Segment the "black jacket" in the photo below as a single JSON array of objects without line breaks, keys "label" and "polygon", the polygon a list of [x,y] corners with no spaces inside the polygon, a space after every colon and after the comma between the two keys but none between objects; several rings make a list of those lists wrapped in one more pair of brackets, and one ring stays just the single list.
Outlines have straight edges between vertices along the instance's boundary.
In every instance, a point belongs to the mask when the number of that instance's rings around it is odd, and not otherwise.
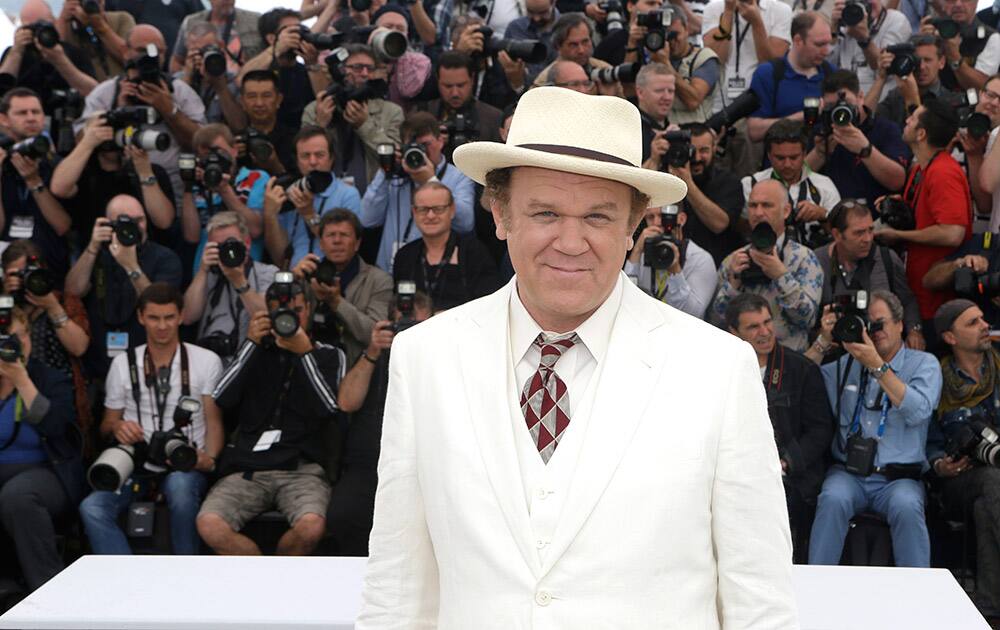
[{"label": "black jacket", "polygon": [[[328,466],[332,455],[324,437],[327,427],[338,412],[336,393],[345,370],[345,358],[342,350],[317,342],[313,351],[301,356],[274,347],[266,348],[246,340],[212,394],[218,405],[228,411],[233,411],[239,419],[238,427],[220,457],[221,474],[242,471],[293,469],[303,459]],[[280,441],[265,451],[252,450],[264,432],[272,429],[281,429]]]},{"label": "black jacket", "polygon": [[764,379],[770,415],[780,458],[788,463],[786,483],[798,491],[804,500],[813,504],[823,482],[835,426],[821,373],[818,366],[798,352],[777,344],[769,357]]},{"label": "black jacket", "polygon": [[393,266],[394,282],[402,280],[410,280],[415,282],[418,290],[431,296],[435,311],[450,308],[489,294],[500,288],[502,281],[498,274],[493,258],[482,243],[472,234],[462,236],[452,231],[452,238],[456,239],[458,251],[458,265],[444,265],[432,292],[427,284],[427,272],[423,265],[424,243],[423,238],[413,241],[400,248],[395,257]]}]

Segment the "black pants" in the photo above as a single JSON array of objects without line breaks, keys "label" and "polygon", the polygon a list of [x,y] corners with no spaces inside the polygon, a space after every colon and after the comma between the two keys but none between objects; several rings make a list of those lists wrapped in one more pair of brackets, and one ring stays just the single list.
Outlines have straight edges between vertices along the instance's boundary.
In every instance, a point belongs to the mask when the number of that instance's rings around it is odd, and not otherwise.
[{"label": "black pants", "polygon": [[1000,606],[1000,469],[984,466],[979,466],[953,478],[943,479],[940,487],[947,508],[953,515],[965,515],[972,511],[977,540],[977,595],[995,607]]},{"label": "black pants", "polygon": [[64,565],[57,549],[53,518],[71,510],[70,500],[58,478],[47,464],[1,464],[0,469],[0,522],[15,544],[18,559],[30,590],[35,590],[63,569]]},{"label": "black pants", "polygon": [[364,557],[368,555],[368,543],[373,521],[374,502],[377,485],[377,471],[374,465],[346,463],[343,467],[341,474],[333,488],[327,514],[327,528],[337,542],[337,555]]}]

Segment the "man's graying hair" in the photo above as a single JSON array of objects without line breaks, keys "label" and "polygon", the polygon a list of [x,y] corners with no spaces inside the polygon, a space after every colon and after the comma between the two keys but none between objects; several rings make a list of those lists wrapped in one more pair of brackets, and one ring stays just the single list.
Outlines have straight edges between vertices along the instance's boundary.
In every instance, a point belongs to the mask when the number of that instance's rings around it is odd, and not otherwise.
[{"label": "man's graying hair", "polygon": [[589,21],[583,13],[575,12],[562,14],[557,20],[552,29],[552,45],[556,49],[561,47],[568,37],[570,30],[577,27],[582,24],[587,26],[590,37],[593,38],[593,27]]},{"label": "man's graying hair", "polygon": [[902,322],[904,315],[904,308],[899,298],[891,292],[886,290],[874,290],[869,295],[869,306],[874,300],[879,300],[885,303],[888,307],[890,311],[893,322]]},{"label": "man's graying hair", "polygon": [[645,65],[641,68],[636,77],[636,85],[639,87],[645,88],[649,82],[650,75],[656,75],[673,76],[671,70],[665,65],[658,62],[653,62]]}]

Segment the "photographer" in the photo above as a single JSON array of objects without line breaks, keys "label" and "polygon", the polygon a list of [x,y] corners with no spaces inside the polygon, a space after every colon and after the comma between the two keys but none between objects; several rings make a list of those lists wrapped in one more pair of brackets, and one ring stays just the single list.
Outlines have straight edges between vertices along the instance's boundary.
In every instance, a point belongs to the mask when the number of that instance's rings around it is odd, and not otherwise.
[{"label": "photographer", "polygon": [[25,239],[15,241],[5,249],[0,257],[3,273],[3,293],[14,297],[15,303],[26,316],[30,334],[35,346],[35,358],[42,363],[69,376],[74,386],[75,402],[78,424],[85,430],[89,429],[92,419],[81,358],[86,352],[91,340],[86,312],[79,298],[61,292],[54,288],[51,273],[41,252],[33,242]]},{"label": "photographer", "polygon": [[387,316],[393,292],[392,278],[385,272],[361,259],[359,252],[362,241],[362,227],[355,213],[341,208],[334,208],[322,216],[318,228],[318,241],[322,256],[311,253],[304,256],[293,271],[297,279],[308,280],[318,302],[312,322],[314,339],[343,349],[349,363],[357,360],[376,321]]},{"label": "photographer", "polygon": [[974,300],[983,313],[986,320],[992,327],[1000,326],[1000,301],[989,283],[980,288],[980,281],[984,275],[1000,272],[1000,242],[996,238],[996,233],[975,233],[955,251],[934,264],[923,278],[923,287],[931,291],[940,292],[951,292],[957,289],[961,290],[961,296]]},{"label": "photographer", "polygon": [[976,202],[981,214],[987,207],[991,207],[989,231],[994,232],[1000,232],[1000,151],[997,147],[997,138],[1000,133],[998,125],[994,120],[994,112],[1000,110],[1000,80],[1000,76],[995,76],[990,78],[980,92],[980,100],[976,108],[978,112],[981,107],[989,107],[992,128],[985,150],[985,156],[982,160],[975,178],[973,178],[970,167],[970,180],[972,184],[972,189],[976,194]]},{"label": "photographer", "polygon": [[[150,160],[164,167],[170,176],[175,195],[175,205],[179,206],[182,187],[177,163],[179,152],[191,146],[192,137],[198,126],[205,123],[204,106],[197,94],[182,80],[167,81],[160,72],[155,82],[150,77],[142,78],[139,67],[158,67],[167,46],[162,36],[154,27],[142,24],[135,27],[128,36],[128,60],[124,74],[102,82],[87,97],[83,114],[74,124],[74,132],[79,134],[88,120],[98,113],[128,106],[148,106],[154,108],[159,119],[156,123],[142,128],[169,134],[171,142],[165,150],[149,150]],[[148,55],[148,44],[153,44],[157,50],[157,57]]]},{"label": "photographer", "polygon": [[[400,145],[400,126],[403,120],[403,111],[399,106],[381,97],[367,99],[363,101],[348,99],[344,107],[337,106],[337,98],[331,89],[318,95],[315,101],[306,106],[302,118],[302,127],[316,125],[330,130],[334,137],[334,146],[338,149],[339,159],[335,166],[338,177],[352,176],[360,195],[364,195],[368,185],[379,169],[378,146],[382,144]],[[348,55],[341,66],[343,70],[343,80],[336,93],[349,95],[364,89],[375,73],[377,61],[374,51],[369,46],[354,44],[344,45]]]},{"label": "photographer", "polygon": [[58,546],[54,522],[71,513],[85,492],[81,460],[82,440],[74,419],[72,382],[66,374],[45,365],[32,356],[33,344],[27,317],[17,308],[10,315],[11,322],[6,332],[20,347],[19,355],[0,362],[0,440],[5,446],[0,452],[0,522],[6,535],[12,539],[28,590],[35,590],[65,568]]},{"label": "photographer", "polygon": [[106,9],[128,12],[137,24],[150,24],[160,30],[169,45],[171,57],[175,45],[182,21],[188,16],[203,10],[204,6],[200,0],[105,0]]},{"label": "photographer", "polygon": [[250,232],[241,214],[231,211],[221,211],[210,217],[205,229],[207,240],[203,248],[199,267],[185,293],[182,323],[187,326],[198,324],[197,337],[199,345],[213,351],[227,365],[234,359],[236,352],[246,338],[250,320],[255,313],[266,310],[264,295],[278,269],[272,265],[256,261],[250,256],[251,244]]},{"label": "photographer", "polygon": [[582,67],[577,62],[557,60],[549,66],[548,75],[544,80],[545,85],[567,88],[585,94],[592,95],[594,91],[594,82],[586,74]]},{"label": "photographer", "polygon": [[[182,277],[181,263],[176,253],[163,246],[146,240],[146,217],[139,200],[127,195],[117,195],[106,206],[106,218],[96,219],[90,241],[66,276],[65,288],[66,294],[84,299],[91,328],[91,343],[88,349],[87,360],[90,376],[100,380],[106,373],[112,357],[145,341],[144,329],[136,318],[135,309],[138,296],[151,282],[162,282],[180,287]],[[137,242],[132,245],[122,244],[121,239]]]},{"label": "photographer", "polygon": [[[588,75],[594,69],[600,69],[612,67],[608,63],[593,56],[593,30],[590,23],[582,13],[567,13],[560,16],[553,27],[552,46],[556,53],[556,60],[573,61],[582,66]],[[622,96],[622,86],[618,81],[608,84],[599,83],[597,87],[598,93],[603,95]],[[548,71],[552,64],[540,71],[539,77],[547,76]],[[539,86],[541,81],[537,77],[533,85]]]},{"label": "photographer", "polygon": [[[344,439],[343,458],[339,477],[333,487],[327,514],[327,529],[336,539],[338,552],[342,555],[367,556],[377,481],[377,466],[379,458],[382,424],[389,374],[388,368],[391,345],[395,335],[393,322],[384,320],[375,323],[367,347],[341,381],[337,400],[342,411],[352,414]],[[426,295],[418,292],[414,295],[413,320],[418,323],[427,320],[432,315],[432,303]],[[397,310],[393,318],[397,322],[403,317]]]},{"label": "photographer", "polygon": [[190,27],[186,37],[187,53],[183,68],[173,74],[174,78],[179,78],[191,86],[201,99],[205,107],[206,120],[210,123],[224,122],[230,129],[244,129],[247,125],[247,118],[239,103],[239,88],[235,80],[235,74],[226,70],[227,55],[224,51],[222,41],[213,25],[202,22]]},{"label": "photographer", "polygon": [[361,221],[365,228],[383,227],[376,263],[379,268],[391,273],[393,256],[404,244],[419,238],[419,230],[414,229],[412,210],[412,190],[429,181],[438,181],[447,186],[454,196],[456,211],[453,227],[460,234],[471,233],[474,228],[474,184],[453,165],[448,163],[443,154],[444,142],[438,121],[427,112],[415,112],[407,116],[401,129],[407,156],[412,149],[415,163],[418,151],[423,156],[419,166],[411,166],[405,155],[397,159],[401,173],[388,174],[381,169],[369,186],[362,201]]},{"label": "photographer", "polygon": [[485,54],[486,38],[483,31],[485,24],[482,18],[473,14],[455,17],[451,34],[451,46],[453,50],[467,54],[472,59],[474,72],[473,81],[475,99],[501,109],[514,104],[519,96],[530,84],[524,62],[512,59],[505,51],[499,51],[495,56]]},{"label": "photographer", "polygon": [[[283,124],[277,117],[283,98],[276,75],[268,70],[252,70],[241,74],[241,86],[240,103],[249,121],[249,126],[237,138],[238,155],[243,164],[251,168],[264,170],[273,175],[280,175],[295,170],[295,149],[293,139],[299,127],[298,123],[290,127]],[[247,140],[251,138],[266,142],[270,149],[265,155],[250,150]]]},{"label": "photographer", "polygon": [[[33,140],[25,150],[8,150],[0,148],[0,242],[8,242],[18,239],[31,239],[38,245],[53,272],[61,282],[69,264],[69,251],[65,237],[71,226],[71,217],[48,187],[54,168],[49,160],[48,141],[44,140]],[[0,101],[0,122],[6,130],[10,139],[17,143],[41,136],[44,132],[44,115],[41,102],[36,94],[27,88],[16,88],[7,92]]]},{"label": "photographer", "polygon": [[474,72],[471,59],[465,54],[454,51],[448,51],[440,56],[436,73],[439,98],[417,106],[416,110],[430,112],[446,127],[453,127],[458,116],[462,116],[464,127],[461,131],[462,138],[449,136],[447,147],[452,150],[457,146],[457,141],[483,141],[500,142],[499,129],[502,123],[502,113],[499,109],[475,99],[473,95],[473,80]]},{"label": "photographer", "polygon": [[794,213],[789,221],[790,227],[794,227],[793,239],[814,248],[829,241],[819,225],[826,219],[830,209],[842,200],[837,187],[829,177],[813,172],[805,163],[807,142],[802,124],[796,120],[784,119],[778,121],[767,130],[764,139],[764,151],[772,166],[741,180],[744,194],[748,199],[752,188],[756,183],[772,179],[779,181],[787,188],[788,200],[792,205]]},{"label": "photographer", "polygon": [[[97,554],[131,554],[130,545],[118,522],[121,515],[135,502],[157,493],[163,493],[170,515],[170,541],[174,555],[199,555],[200,547],[194,520],[208,484],[207,474],[213,472],[224,439],[221,413],[211,395],[223,372],[219,357],[209,350],[179,341],[183,297],[175,286],[155,282],[142,291],[137,304],[138,319],[146,332],[147,342],[116,357],[107,376],[101,436],[117,445],[139,446],[135,454],[145,452],[145,457],[132,456],[134,467],[125,474],[119,469],[122,483],[118,491],[93,490],[80,505],[79,510],[92,551]],[[162,433],[174,433],[195,449],[196,459],[191,468],[167,455],[161,460],[152,445]],[[189,415],[189,423],[178,426],[181,398],[191,398],[201,404]]]},{"label": "photographer", "polygon": [[[244,166],[237,168],[237,151],[234,137],[227,126],[216,123],[201,127],[193,138],[197,159],[192,181],[184,188],[181,217],[182,232],[187,242],[198,246],[195,260],[199,260],[207,239],[207,225],[215,213],[222,211],[234,211],[240,216],[251,238],[256,240],[249,251],[250,258],[260,260],[263,254],[263,219],[264,193],[269,177],[265,171],[248,168]],[[195,271],[199,268],[196,262]]]},{"label": "photographer", "polygon": [[821,82],[835,69],[826,60],[830,53],[832,37],[829,21],[822,14],[815,12],[804,12],[796,15],[791,24],[792,46],[785,57],[772,59],[769,63],[759,65],[751,78],[750,88],[758,95],[761,107],[748,118],[748,135],[753,142],[762,140],[770,126],[783,117],[799,121],[803,120],[803,99],[821,97]]},{"label": "photographer", "polygon": [[[637,61],[647,31],[646,27],[638,26],[636,22],[638,15],[661,10],[664,0],[625,0],[622,15],[624,22],[621,28],[613,29],[603,33],[594,50],[593,56],[604,61],[613,66],[619,65],[628,61]],[[589,14],[594,11],[600,11],[602,15],[602,21],[606,22],[607,11],[601,10],[601,4],[609,9],[614,8],[614,3],[602,2],[598,0],[591,0],[585,6],[585,12]]]},{"label": "photographer", "polygon": [[981,88],[989,76],[995,73],[1000,62],[1000,35],[981,21],[976,15],[977,0],[955,0],[943,4],[943,9],[947,16],[940,18],[928,16],[921,19],[920,33],[939,36],[943,41],[946,60],[948,65],[942,75],[942,80],[946,87],[953,90],[964,90],[970,88]]},{"label": "photographer", "polygon": [[715,134],[707,127],[699,123],[691,123],[683,126],[690,134],[690,158],[687,164],[682,166],[668,165],[668,172],[682,179],[687,187],[687,195],[681,203],[687,217],[684,229],[687,238],[696,243],[711,255],[716,266],[731,252],[744,241],[735,229],[744,207],[744,197],[740,181],[730,171],[719,168],[714,164],[716,151]]},{"label": "photographer", "polygon": [[[432,73],[432,62],[426,55],[409,49],[402,56],[386,63],[389,100],[397,104],[405,111],[409,111],[414,102],[422,92]],[[373,23],[377,28],[368,41],[377,34],[379,29],[386,29],[398,32],[409,38],[410,22],[408,10],[396,4],[386,4],[373,13],[372,18]]]},{"label": "photographer", "polygon": [[525,0],[525,10],[527,14],[515,19],[509,23],[503,36],[507,39],[540,41],[545,46],[547,53],[545,61],[537,63],[525,63],[524,72],[527,76],[537,76],[546,65],[554,59],[556,53],[552,41],[554,26],[561,16],[555,0]]},{"label": "photographer", "polygon": [[[974,106],[968,103],[970,94],[966,94],[960,103],[960,128],[951,145],[954,156],[964,168],[967,174],[973,199],[973,209],[975,218],[984,217],[993,205],[992,190],[983,187],[983,168],[985,161],[985,154],[993,147],[989,139],[997,136],[993,132],[1000,124],[1000,75],[992,75],[978,91]],[[995,159],[990,168],[995,168]]]},{"label": "photographer", "polygon": [[689,239],[685,240],[683,230],[688,215],[678,205],[669,207],[648,209],[638,227],[639,235],[625,262],[624,270],[627,275],[636,279],[637,286],[648,294],[661,301],[700,319],[705,317],[707,308],[716,289],[715,265],[710,254]]},{"label": "photographer", "polygon": [[55,24],[62,40],[84,51],[88,57],[95,71],[94,76],[99,82],[122,73],[124,69],[125,55],[127,49],[125,38],[136,24],[132,16],[125,11],[105,11],[104,0],[95,0],[90,6],[98,8],[97,13],[87,13],[81,0],[66,0]]},{"label": "photographer", "polygon": [[717,87],[721,80],[719,60],[714,50],[691,45],[689,38],[690,34],[686,17],[683,12],[675,11],[668,33],[669,62],[666,66],[675,72],[676,95],[670,115],[672,122],[679,124],[694,122],[704,123],[711,115]]},{"label": "photographer", "polygon": [[926,288],[924,277],[933,265],[959,247],[971,234],[972,215],[969,186],[963,170],[945,149],[950,144],[958,129],[958,116],[943,100],[928,100],[911,114],[903,131],[903,140],[909,145],[914,157],[902,198],[914,217],[914,229],[904,231],[884,226],[875,233],[876,239],[888,245],[899,243],[905,244],[907,278],[916,296],[924,323],[924,333],[929,342],[938,338],[936,332],[927,328],[933,325],[932,318],[938,307],[954,295],[950,292],[934,292]]},{"label": "photographer", "polygon": [[868,324],[859,325],[861,342],[844,342],[846,353],[838,360],[821,367],[828,397],[837,419],[837,431],[831,448],[835,464],[828,470],[819,498],[809,547],[809,564],[836,565],[840,562],[850,519],[863,511],[873,511],[888,520],[896,567],[929,567],[930,547],[924,511],[925,494],[921,476],[927,465],[925,454],[927,428],[940,396],[942,383],[941,370],[934,355],[903,346],[903,307],[892,293],[877,291],[871,295],[867,310]]},{"label": "photographer", "polygon": [[494,292],[502,285],[494,261],[485,247],[473,234],[460,235],[451,228],[455,213],[455,205],[450,189],[438,182],[426,182],[413,193],[413,221],[422,237],[405,245],[396,253],[393,264],[393,279],[396,284],[404,280],[414,281],[417,290],[429,295],[438,310],[448,309]]},{"label": "photographer", "polygon": [[[889,291],[899,298],[904,307],[904,324],[907,347],[919,350],[925,349],[926,343],[923,336],[919,308],[906,277],[904,264],[896,253],[884,245],[874,246],[874,220],[869,206],[862,201],[843,200],[832,208],[828,216],[833,242],[815,249],[814,253],[824,273],[824,278],[821,304],[829,305],[837,302],[843,297],[856,295],[857,291],[864,290],[870,295],[877,290]],[[816,340],[824,354],[829,348],[831,339]]]},{"label": "photographer", "polygon": [[884,7],[882,0],[836,0],[833,5],[831,22],[837,26],[835,35],[837,39],[831,55],[832,62],[843,71],[849,71],[860,84],[860,91],[868,92],[876,78],[876,73],[879,68],[881,52],[890,46],[905,42],[911,37],[911,27],[905,15],[894,9]]},{"label": "photographer", "polygon": [[[318,225],[323,214],[335,208],[345,208],[360,215],[362,210],[361,199],[356,188],[336,177],[332,174],[335,157],[332,139],[326,130],[313,126],[302,128],[294,138],[297,161],[297,171],[304,177],[291,184],[270,183],[265,191],[264,218],[265,244],[273,261],[285,260],[287,249],[291,247],[291,266],[296,265],[308,253],[317,253],[321,251],[318,241]],[[325,190],[310,190],[308,185],[302,183],[313,172],[330,176],[330,183]],[[286,176],[286,180],[295,176]]]},{"label": "photographer", "polygon": [[154,227],[163,230],[168,230],[173,226],[176,215],[172,185],[166,169],[158,164],[151,164],[149,153],[136,146],[121,147],[114,141],[115,131],[99,113],[86,122],[83,132],[72,151],[54,168],[51,181],[52,193],[59,198],[67,201],[72,211],[74,230],[81,240],[92,231],[94,223],[112,198],[125,193],[141,200]]},{"label": "photographer", "polygon": [[668,117],[675,99],[676,79],[674,72],[664,64],[656,62],[643,66],[637,75],[635,86],[638,106],[641,116],[643,144],[643,168],[661,171],[662,159],[670,144],[664,139],[669,123]]},{"label": "photographer", "polygon": [[[97,85],[93,68],[83,51],[71,45],[59,43],[59,35],[53,24],[55,20],[50,8],[43,0],[27,0],[20,11],[21,25],[14,33],[12,46],[5,50],[0,65],[0,79],[5,80],[8,86],[16,86],[34,90],[46,104],[50,102],[53,90],[74,89],[86,97]],[[38,36],[45,40],[44,45]]]},{"label": "photographer", "polygon": [[[298,129],[304,109],[314,94],[322,93],[330,86],[330,80],[325,65],[318,63],[319,51],[315,46],[302,38],[300,13],[291,9],[277,8],[263,14],[259,21],[260,36],[268,46],[242,66],[239,76],[243,80],[251,71],[266,70],[276,74],[278,91],[282,96],[277,116],[282,125],[290,129]],[[305,63],[298,62],[297,57],[301,57]]]},{"label": "photographer", "polygon": [[941,360],[943,384],[936,420],[930,426],[927,442],[927,458],[938,479],[937,484],[949,513],[965,522],[972,514],[977,544],[976,590],[971,599],[983,613],[1000,610],[1000,563],[997,527],[1000,522],[1000,476],[993,448],[981,450],[983,426],[998,431],[1000,402],[1000,355],[989,340],[989,324],[983,317],[983,313],[972,301],[958,299],[944,303],[935,314],[936,327],[941,333],[941,340],[952,351]]},{"label": "photographer", "polygon": [[915,62],[915,70],[902,77],[896,77],[896,86],[884,98],[879,101],[888,79],[889,68],[896,58],[895,54],[885,52],[881,54],[879,66],[875,81],[870,90],[866,92],[865,103],[869,109],[877,107],[877,116],[888,119],[902,128],[909,114],[925,100],[931,98],[944,98],[951,100],[954,95],[941,84],[940,73],[946,65],[943,40],[932,35],[918,34],[911,37],[910,42],[914,48],[913,57]]},{"label": "photographer", "polygon": [[[220,459],[220,479],[211,489],[198,516],[197,525],[203,540],[219,555],[260,555],[260,548],[241,532],[246,523],[265,511],[278,509],[291,525],[276,545],[278,555],[309,555],[324,535],[330,485],[323,465],[335,458],[340,443],[325,438],[338,410],[335,394],[346,369],[343,351],[312,340],[307,329],[313,313],[307,287],[281,273],[267,291],[268,312],[257,313],[251,320],[248,338],[218,384],[213,396],[222,408],[234,412],[240,421]],[[278,320],[286,336],[277,333]]]},{"label": "photographer", "polygon": [[821,371],[803,355],[778,343],[775,334],[771,305],[763,298],[753,294],[740,294],[728,305],[725,319],[728,331],[752,345],[757,356],[767,396],[769,414],[779,455],[794,546],[796,562],[805,562],[806,551],[803,547],[808,539],[810,507],[815,506],[826,468],[826,457],[834,432],[834,420],[828,403]]},{"label": "photographer", "polygon": [[199,23],[207,23],[214,27],[222,40],[228,59],[228,72],[238,72],[242,64],[254,57],[266,46],[258,28],[260,14],[256,12],[237,8],[233,0],[209,0],[210,8],[186,16],[180,26],[170,62],[170,72],[177,72],[183,67],[187,54],[186,40],[188,31]]},{"label": "photographer", "polygon": [[809,330],[814,322],[822,289],[823,273],[812,251],[788,238],[786,232],[786,220],[792,210],[785,187],[779,181],[768,179],[755,184],[749,195],[747,209],[749,226],[759,234],[768,234],[767,243],[752,237],[758,243],[736,250],[725,259],[719,269],[718,289],[711,307],[711,321],[723,323],[728,302],[744,291],[757,294],[768,300],[773,312],[780,314],[775,323],[778,341],[795,350],[804,351],[808,345]]},{"label": "photographer", "polygon": [[[901,190],[905,184],[906,174],[904,165],[911,155],[902,140],[900,128],[890,121],[873,114],[864,103],[864,96],[856,75],[845,70],[838,70],[825,77],[822,86],[822,101],[824,122],[821,134],[816,135],[814,146],[805,159],[811,169],[830,178],[841,196],[848,198],[865,199],[871,204],[884,195]],[[847,124],[838,124],[839,117],[846,112]]]}]

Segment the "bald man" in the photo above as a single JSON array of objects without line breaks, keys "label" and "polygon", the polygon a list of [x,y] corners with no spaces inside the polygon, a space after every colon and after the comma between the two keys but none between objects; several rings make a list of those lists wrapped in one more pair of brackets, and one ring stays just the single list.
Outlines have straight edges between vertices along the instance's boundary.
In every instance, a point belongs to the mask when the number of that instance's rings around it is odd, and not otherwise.
[{"label": "bald man", "polygon": [[[129,105],[147,105],[153,107],[159,115],[160,121],[149,129],[168,133],[171,138],[170,146],[163,151],[149,150],[150,161],[165,168],[170,176],[173,187],[175,205],[179,208],[183,186],[178,173],[177,159],[180,151],[191,151],[191,138],[200,125],[206,124],[205,107],[197,93],[181,79],[171,79],[172,91],[167,88],[167,77],[163,74],[156,83],[138,82],[139,72],[127,62],[125,72],[100,83],[87,97],[83,115],[74,124],[74,132],[79,134],[89,118],[101,112]],[[161,65],[167,50],[166,42],[162,34],[153,26],[142,24],[132,29],[126,41],[126,59],[133,63],[147,54],[147,47],[151,44],[156,48]]]},{"label": "bald man", "polygon": [[[91,342],[86,362],[94,370],[92,377],[104,378],[112,357],[125,349],[145,342],[145,333],[136,316],[135,309],[139,293],[153,282],[166,282],[180,288],[182,281],[181,261],[174,251],[147,239],[147,216],[139,200],[129,195],[118,195],[108,202],[104,218],[97,218],[88,244],[66,276],[65,292],[83,298],[91,324]],[[120,227],[124,222],[139,230],[139,242],[131,245],[121,240],[129,229]],[[94,287],[100,279],[103,287],[100,297]]]},{"label": "bald man", "polygon": [[4,52],[0,66],[0,73],[14,75],[18,87],[27,87],[39,94],[48,114],[52,113],[49,105],[52,89],[64,90],[73,88],[86,97],[97,85],[92,65],[83,51],[69,43],[60,43],[50,48],[40,45],[35,36],[31,26],[45,21],[54,26],[55,19],[49,6],[42,0],[26,0],[20,11],[21,26],[15,32],[13,45]]},{"label": "bald man", "polygon": [[[792,210],[786,187],[777,180],[768,179],[758,182],[751,190],[746,209],[748,221],[752,230],[751,244],[735,251],[722,262],[718,272],[718,291],[710,309],[710,319],[722,326],[729,301],[741,293],[749,291],[767,299],[774,314],[775,333],[779,342],[802,353],[807,349],[809,331],[814,322],[822,292],[823,274],[821,266],[810,249],[786,237],[785,221]],[[765,237],[772,236],[773,244]]]},{"label": "bald man", "polygon": [[595,94],[593,82],[589,78],[582,66],[573,61],[557,60],[552,65],[549,70],[548,84],[566,88],[586,94]]}]

